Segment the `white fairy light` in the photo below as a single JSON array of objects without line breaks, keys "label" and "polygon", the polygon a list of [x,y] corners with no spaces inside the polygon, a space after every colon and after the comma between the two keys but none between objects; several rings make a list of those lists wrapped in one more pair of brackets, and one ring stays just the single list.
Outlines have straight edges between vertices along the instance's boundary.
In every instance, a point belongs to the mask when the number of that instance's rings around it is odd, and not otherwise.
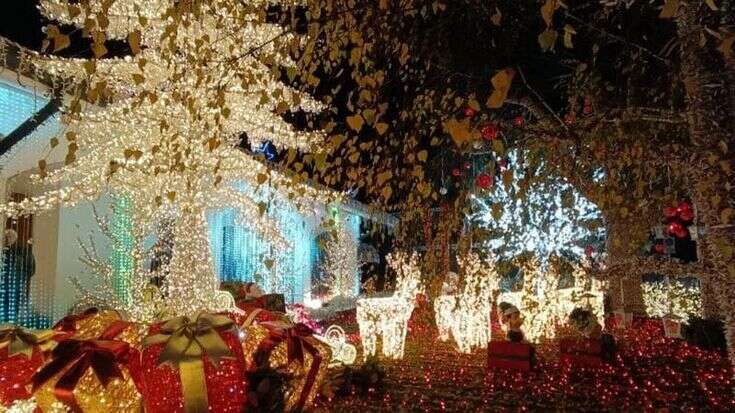
[{"label": "white fairy light", "polygon": [[482,261],[477,254],[470,252],[465,256],[459,258],[460,271],[463,281],[463,287],[459,294],[438,296],[434,304],[435,313],[440,339],[448,341],[450,331],[460,352],[469,353],[475,348],[485,348],[490,340],[490,325],[492,294],[497,287],[498,275],[494,265],[492,256],[488,261]]},{"label": "white fairy light", "polygon": [[168,310],[175,314],[224,309],[232,300],[217,293],[217,282],[207,239],[206,212],[229,206],[237,208],[240,219],[278,251],[289,247],[275,225],[264,213],[263,206],[236,188],[235,183],[244,181],[252,187],[269,185],[276,189],[274,196],[286,198],[307,209],[312,202],[334,201],[334,194],[295,181],[277,170],[269,169],[254,157],[238,149],[241,133],[246,133],[251,143],[270,139],[277,147],[307,150],[317,147],[325,137],[322,132],[301,132],[286,122],[278,113],[296,109],[315,112],[324,106],[280,82],[280,72],[273,67],[294,67],[287,48],[298,45],[297,37],[278,26],[264,21],[261,8],[272,3],[291,4],[295,2],[215,0],[195,3],[199,13],[181,9],[185,4],[171,0],[120,0],[112,2],[96,0],[74,4],[65,0],[42,0],[40,10],[50,19],[83,27],[88,18],[98,20],[101,13],[109,23],[104,32],[111,38],[125,38],[134,31],[140,32],[140,52],[134,56],[94,60],[92,67],[89,60],[34,56],[35,67],[64,80],[63,86],[88,84],[87,95],[103,94],[104,106],[83,105],[80,112],[73,110],[73,103],[64,109],[65,134],[59,137],[55,151],[67,144],[67,164],[49,173],[41,182],[57,188],[18,203],[0,204],[0,213],[8,216],[40,212],[97,198],[108,191],[128,197],[134,202],[136,232],[146,234],[164,215],[173,214],[173,253],[164,282]]},{"label": "white fairy light", "polygon": [[576,266],[573,273],[575,281],[573,288],[557,289],[560,274],[552,269],[545,271],[541,271],[538,261],[534,259],[523,266],[523,275],[524,279],[522,291],[516,292],[504,292],[499,295],[498,302],[508,302],[518,307],[524,320],[522,328],[526,339],[536,343],[543,339],[550,339],[555,338],[558,328],[568,323],[568,316],[576,307],[589,308],[597,318],[600,325],[604,325],[604,284],[600,281],[590,277],[586,269],[581,266]]},{"label": "white fairy light", "polygon": [[416,294],[421,293],[421,274],[419,262],[419,255],[415,252],[410,255],[404,252],[393,252],[386,257],[388,264],[397,274],[396,290],[393,296],[387,297],[361,298],[357,302],[357,319],[365,357],[375,355],[377,338],[382,335],[382,354],[389,358],[398,359],[403,358],[405,341],[408,321],[414,308]]}]

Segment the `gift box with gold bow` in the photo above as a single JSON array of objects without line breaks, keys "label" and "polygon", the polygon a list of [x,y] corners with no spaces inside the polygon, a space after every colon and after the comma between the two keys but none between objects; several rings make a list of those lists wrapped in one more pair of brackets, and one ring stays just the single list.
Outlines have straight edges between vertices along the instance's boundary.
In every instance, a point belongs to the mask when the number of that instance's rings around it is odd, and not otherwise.
[{"label": "gift box with gold bow", "polygon": [[329,346],[314,338],[312,330],[302,324],[292,324],[281,322],[256,322],[242,326],[245,330],[245,339],[242,345],[246,360],[251,371],[267,367],[285,372],[290,378],[286,391],[286,411],[303,411],[311,405],[316,394],[326,376],[328,364],[331,357],[331,351]]},{"label": "gift box with gold bow", "polygon": [[135,344],[140,342],[140,326],[120,320],[114,320],[96,338],[90,338],[76,335],[60,340],[42,367],[32,377],[33,393],[39,408],[43,411],[57,411],[60,405],[73,412],[93,412],[97,413],[116,412],[139,412],[141,407],[141,396],[135,382],[138,378],[140,354]]},{"label": "gift box with gold bow", "polygon": [[246,407],[247,385],[245,378],[245,367],[241,345],[239,328],[228,315],[201,313],[194,317],[178,317],[156,325],[151,326],[148,337],[144,341],[142,359],[143,372],[142,376],[145,411],[149,413],[194,413],[215,412],[219,413],[242,412]]},{"label": "gift box with gold bow", "polygon": [[27,386],[31,383],[31,379],[36,370],[42,366],[47,355],[56,345],[58,340],[67,335],[51,330],[33,331],[10,325],[2,325],[0,329],[0,404],[7,406],[11,405],[15,400],[23,400],[31,397]]}]

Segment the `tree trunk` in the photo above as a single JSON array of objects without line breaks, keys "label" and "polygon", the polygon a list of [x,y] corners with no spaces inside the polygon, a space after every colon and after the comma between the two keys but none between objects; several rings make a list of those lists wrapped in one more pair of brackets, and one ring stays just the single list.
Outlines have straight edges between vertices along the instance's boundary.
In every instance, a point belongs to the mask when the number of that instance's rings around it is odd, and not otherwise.
[{"label": "tree trunk", "polygon": [[733,175],[735,154],[734,123],[733,118],[735,67],[731,62],[725,63],[721,55],[711,49],[711,37],[705,47],[700,46],[700,36],[704,36],[704,23],[714,27],[718,21],[709,22],[712,16],[704,2],[689,1],[681,6],[677,22],[678,34],[681,44],[681,77],[686,88],[687,108],[686,114],[692,146],[691,161],[692,200],[697,208],[699,224],[704,225],[706,233],[699,241],[701,245],[701,257],[714,271],[704,276],[705,294],[714,293],[724,318],[729,358],[735,361],[735,263],[733,259],[733,247],[735,243],[735,235],[731,223],[735,217],[733,213]]}]

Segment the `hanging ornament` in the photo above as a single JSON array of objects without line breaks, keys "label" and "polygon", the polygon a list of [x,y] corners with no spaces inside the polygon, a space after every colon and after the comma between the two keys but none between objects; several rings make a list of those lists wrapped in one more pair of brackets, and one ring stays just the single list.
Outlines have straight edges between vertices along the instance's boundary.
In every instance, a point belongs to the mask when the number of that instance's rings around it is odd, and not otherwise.
[{"label": "hanging ornament", "polygon": [[456,167],[452,169],[452,175],[455,177],[460,177],[462,174],[461,170],[458,168]]},{"label": "hanging ornament", "polygon": [[470,107],[468,107],[464,109],[464,116],[468,118],[471,118],[475,116],[476,112],[476,110]]},{"label": "hanging ornament", "polygon": [[676,221],[673,222],[668,225],[668,229],[669,233],[673,235],[677,238],[684,238],[688,235],[688,231],[686,229],[680,222]]},{"label": "hanging ornament", "polygon": [[675,218],[678,214],[678,209],[674,207],[667,207],[664,209],[664,213],[666,217],[667,218]]},{"label": "hanging ornament", "polygon": [[693,221],[694,217],[694,212],[690,209],[688,210],[684,210],[680,212],[679,213],[679,218],[683,221],[688,223],[689,222]]},{"label": "hanging ornament", "polygon": [[468,161],[467,160],[464,164],[464,168],[468,170],[471,169],[472,164]]},{"label": "hanging ornament", "polygon": [[509,163],[508,159],[505,159],[505,158],[498,161],[498,165],[500,166],[501,170],[507,169]]},{"label": "hanging ornament", "polygon": [[665,245],[661,243],[658,243],[654,245],[654,252],[658,254],[664,254],[665,250]]},{"label": "hanging ornament", "polygon": [[481,130],[482,135],[485,140],[490,141],[497,139],[499,134],[499,128],[497,124],[491,123],[484,125]]},{"label": "hanging ornament", "polygon": [[525,122],[525,121],[524,117],[519,115],[520,116],[516,116],[513,121],[516,127],[523,127]]},{"label": "hanging ornament", "polygon": [[592,245],[587,245],[585,249],[585,254],[587,257],[591,257],[593,255],[594,251],[594,249]]},{"label": "hanging ornament", "polygon": [[482,189],[486,189],[490,188],[493,184],[493,180],[492,176],[486,173],[482,173],[477,176],[476,181],[476,185]]},{"label": "hanging ornament", "polygon": [[447,194],[448,192],[447,188],[443,187],[441,187],[439,191],[439,193],[443,196]]}]

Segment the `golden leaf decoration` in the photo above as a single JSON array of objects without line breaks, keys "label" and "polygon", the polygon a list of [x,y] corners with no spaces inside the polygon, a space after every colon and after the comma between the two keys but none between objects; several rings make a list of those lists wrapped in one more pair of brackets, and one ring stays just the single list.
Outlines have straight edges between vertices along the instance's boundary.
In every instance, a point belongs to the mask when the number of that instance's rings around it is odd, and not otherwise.
[{"label": "golden leaf decoration", "polygon": [[661,12],[658,17],[664,19],[673,18],[677,16],[679,5],[679,0],[666,0]]},{"label": "golden leaf decoration", "polygon": [[558,37],[558,33],[554,30],[548,28],[538,36],[538,41],[540,46],[543,51],[553,51],[556,41]]},{"label": "golden leaf decoration", "polygon": [[363,118],[360,114],[355,114],[357,115],[349,116],[345,119],[350,128],[356,132],[360,132],[364,123],[364,119]]},{"label": "golden leaf decoration", "polygon": [[554,12],[560,7],[560,2],[557,0],[547,0],[541,8],[541,15],[547,26],[551,26],[553,19]]},{"label": "golden leaf decoration", "polygon": [[492,109],[500,108],[504,102],[510,89],[515,72],[512,68],[507,68],[498,72],[492,77],[491,82],[494,88],[494,90],[487,102],[487,106]]},{"label": "golden leaf decoration", "polygon": [[141,50],[140,41],[141,43],[141,35],[140,31],[133,31],[135,32],[131,32],[128,36],[128,42],[130,46],[132,53],[135,55],[139,54]]},{"label": "golden leaf decoration", "polygon": [[735,33],[733,33],[723,38],[723,39],[717,50],[721,52],[725,58],[725,59],[729,59],[733,58],[733,45],[735,42]]},{"label": "golden leaf decoration", "polygon": [[466,118],[459,121],[455,119],[451,119],[447,121],[443,124],[445,131],[451,136],[453,141],[458,147],[462,147],[466,142],[471,141],[473,135],[470,129],[470,120]]}]

